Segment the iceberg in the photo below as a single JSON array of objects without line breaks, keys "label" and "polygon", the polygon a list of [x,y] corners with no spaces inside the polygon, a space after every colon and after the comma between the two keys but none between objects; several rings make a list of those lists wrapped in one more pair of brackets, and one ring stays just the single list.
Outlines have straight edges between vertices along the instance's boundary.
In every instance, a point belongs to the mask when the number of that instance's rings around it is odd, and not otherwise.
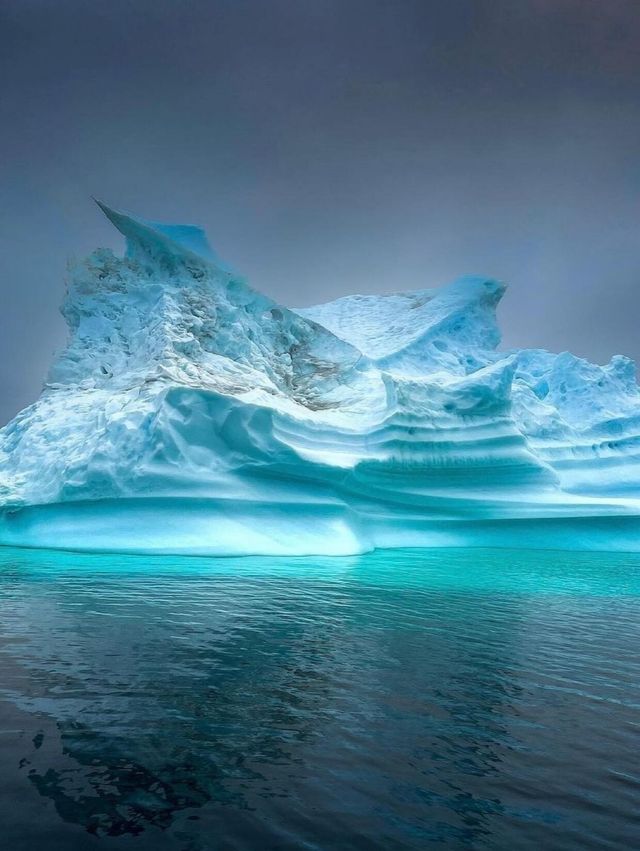
[{"label": "iceberg", "polygon": [[98,204],[127,242],[123,258],[104,248],[71,267],[62,312],[69,327],[68,343],[51,367],[41,397],[0,431],[0,544],[80,550],[227,555],[349,555],[383,547],[494,546],[640,551],[640,400],[633,361],[619,355],[601,367],[571,354],[534,350],[500,351],[496,307],[506,290],[502,282],[482,277],[464,277],[444,287],[378,296],[352,296],[294,311],[255,291],[217,256],[198,226],[159,224]]}]

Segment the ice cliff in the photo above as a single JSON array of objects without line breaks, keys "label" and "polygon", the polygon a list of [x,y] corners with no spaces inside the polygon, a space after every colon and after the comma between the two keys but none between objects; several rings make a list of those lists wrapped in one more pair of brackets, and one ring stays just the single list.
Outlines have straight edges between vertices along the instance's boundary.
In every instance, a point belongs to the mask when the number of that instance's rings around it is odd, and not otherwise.
[{"label": "ice cliff", "polygon": [[127,241],[123,259],[101,249],[71,270],[63,314],[69,326],[69,342],[52,367],[40,399],[0,430],[0,544],[82,549],[215,554],[350,554],[376,547],[490,545],[640,550],[640,400],[633,363],[622,356],[601,367],[567,353],[556,355],[540,350],[495,351],[500,339],[495,312],[505,286],[483,277],[466,277],[442,288],[380,296],[353,296],[307,309],[291,310],[258,293],[216,256],[199,227],[160,225],[100,206]]}]

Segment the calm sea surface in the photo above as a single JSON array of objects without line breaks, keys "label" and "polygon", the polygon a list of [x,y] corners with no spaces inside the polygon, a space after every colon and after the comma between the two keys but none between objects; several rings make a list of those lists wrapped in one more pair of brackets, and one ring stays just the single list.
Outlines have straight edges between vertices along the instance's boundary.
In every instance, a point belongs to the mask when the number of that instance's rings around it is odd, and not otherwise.
[{"label": "calm sea surface", "polygon": [[0,846],[8,851],[85,850],[324,849],[640,849],[640,556],[484,550],[396,551],[345,559],[188,559],[85,555],[0,549]]}]

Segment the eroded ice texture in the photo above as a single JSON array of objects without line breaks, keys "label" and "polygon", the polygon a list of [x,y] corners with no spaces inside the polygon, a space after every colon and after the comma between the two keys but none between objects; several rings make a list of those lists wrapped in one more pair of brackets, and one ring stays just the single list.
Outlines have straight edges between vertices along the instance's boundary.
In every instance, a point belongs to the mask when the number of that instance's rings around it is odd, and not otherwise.
[{"label": "eroded ice texture", "polygon": [[494,313],[505,286],[483,277],[465,277],[443,288],[382,296],[352,296],[304,310],[290,310],[253,290],[216,256],[199,227],[160,225],[101,207],[127,240],[124,259],[100,249],[72,270],[63,312],[70,329],[69,343],[52,367],[41,398],[0,431],[0,543],[91,549],[230,554],[348,554],[385,546],[493,545],[623,549],[640,549],[640,401],[633,362],[621,356],[600,367],[567,353],[556,355],[540,350],[496,352],[500,337]]}]

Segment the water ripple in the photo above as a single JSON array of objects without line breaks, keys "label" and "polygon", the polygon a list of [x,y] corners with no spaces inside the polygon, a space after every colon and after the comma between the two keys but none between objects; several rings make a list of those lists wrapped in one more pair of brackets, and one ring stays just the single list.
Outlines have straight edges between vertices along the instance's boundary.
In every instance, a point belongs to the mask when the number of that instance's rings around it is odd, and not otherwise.
[{"label": "water ripple", "polygon": [[115,849],[331,849],[520,848],[587,849],[640,847],[640,776],[637,759],[640,695],[640,559],[629,555],[464,551],[397,551],[347,559],[162,559],[1,550],[0,555],[0,789],[4,842],[14,851],[93,848],[96,841]]}]

